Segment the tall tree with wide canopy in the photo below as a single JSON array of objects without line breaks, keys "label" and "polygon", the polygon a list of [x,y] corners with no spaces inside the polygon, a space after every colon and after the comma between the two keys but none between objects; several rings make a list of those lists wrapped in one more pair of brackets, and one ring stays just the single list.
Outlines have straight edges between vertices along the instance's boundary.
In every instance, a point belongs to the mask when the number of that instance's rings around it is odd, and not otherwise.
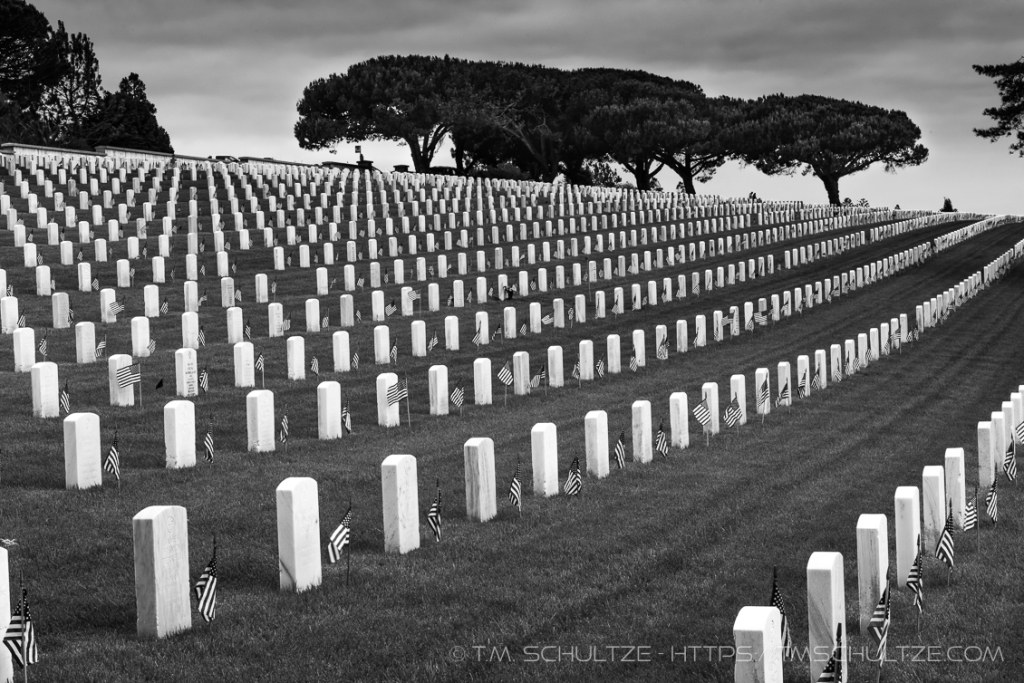
[{"label": "tall tree with wide canopy", "polygon": [[62,72],[62,65],[59,59],[50,22],[38,9],[23,0],[0,0],[0,91],[23,110],[36,110],[45,89],[56,84]]},{"label": "tall tree with wide canopy", "polygon": [[973,69],[979,74],[994,79],[1002,101],[1001,106],[986,108],[983,113],[994,120],[996,125],[990,128],[974,129],[976,135],[994,142],[1004,137],[1014,135],[1017,141],[1010,145],[1011,153],[1016,152],[1024,158],[1024,57],[1012,63],[993,65],[973,65]]},{"label": "tall tree with wide canopy", "polygon": [[86,124],[96,114],[104,95],[99,69],[99,64],[91,39],[84,33],[68,34],[62,21],[58,23],[58,28],[54,36],[57,52],[63,66],[61,77],[53,87],[46,89],[39,115],[50,131],[48,144],[79,148],[86,146]]},{"label": "tall tree with wide canopy", "polygon": [[91,146],[107,145],[169,153],[173,153],[169,135],[156,119],[156,108],[148,99],[145,85],[139,75],[134,72],[121,80],[117,91],[104,94],[102,102],[88,122],[85,137]]},{"label": "tall tree with wide canopy", "polygon": [[730,130],[728,143],[736,155],[768,175],[791,174],[800,169],[803,175],[812,174],[824,183],[830,204],[840,205],[838,184],[841,178],[866,169],[875,163],[882,163],[888,173],[900,168],[919,165],[928,159],[928,150],[919,143],[921,132],[905,113],[855,102],[813,95],[790,97],[781,94],[762,97],[750,103],[745,121]]},{"label": "tall tree with wide canopy", "polygon": [[733,150],[727,145],[731,127],[743,121],[744,111],[744,101],[725,96],[713,98],[695,98],[691,100],[695,118],[706,123],[703,135],[691,140],[680,149],[667,149],[657,158],[680,177],[684,190],[688,194],[696,194],[695,182],[709,182],[720,167],[733,157]]},{"label": "tall tree with wide canopy", "polygon": [[665,165],[662,159],[705,137],[709,127],[708,122],[697,117],[694,103],[704,98],[700,87],[684,81],[676,81],[644,72],[621,71],[602,74],[601,90],[591,103],[591,110],[582,121],[582,127],[595,141],[594,147],[604,152],[634,176],[637,188],[643,190],[651,189],[657,174]]},{"label": "tall tree with wide canopy", "polygon": [[442,113],[448,100],[446,84],[454,68],[454,61],[448,57],[402,56],[393,55],[373,58],[350,66],[345,74],[337,74],[312,82],[297,105],[299,119],[293,130],[301,148],[315,150],[329,148],[342,141],[394,140],[409,146],[415,171],[428,172],[432,160],[451,125]]}]

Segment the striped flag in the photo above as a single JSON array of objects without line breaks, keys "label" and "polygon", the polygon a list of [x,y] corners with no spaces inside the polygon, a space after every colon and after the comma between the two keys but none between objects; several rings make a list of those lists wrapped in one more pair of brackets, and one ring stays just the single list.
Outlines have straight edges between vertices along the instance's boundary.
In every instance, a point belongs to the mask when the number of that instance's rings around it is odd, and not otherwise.
[{"label": "striped flag", "polygon": [[1016,460],[1014,450],[1014,443],[1012,438],[1008,444],[1003,463],[1003,471],[1009,481],[1013,482],[1016,480],[1017,472]]},{"label": "striped flag", "polygon": [[707,400],[705,397],[692,411],[693,415],[705,428],[709,426],[711,421],[711,414]]},{"label": "striped flag", "polygon": [[385,315],[390,316],[394,314],[398,309],[397,305],[395,303],[393,298],[385,307]]},{"label": "striped flag", "polygon": [[820,366],[816,365],[815,374],[812,376],[811,385],[812,390],[819,391],[822,389],[820,377]]},{"label": "striped flag", "polygon": [[258,355],[255,361],[254,365],[255,369],[261,372],[261,373],[265,371],[265,358],[262,350]]},{"label": "striped flag", "polygon": [[872,638],[878,646],[877,655],[880,668],[884,662],[886,650],[888,632],[890,624],[890,611],[889,586],[888,581],[884,590],[869,622],[868,630]]},{"label": "striped flag", "polygon": [[780,390],[775,402],[776,407],[784,403],[788,405],[791,398],[790,386],[788,380],[785,384]]},{"label": "striped flag", "polygon": [[440,542],[442,521],[441,500],[441,493],[438,481],[437,490],[437,494],[430,507],[426,516],[428,524],[433,532],[436,541]]},{"label": "striped flag", "polygon": [[107,344],[106,343],[106,336],[96,347],[95,352],[96,357],[103,357]]},{"label": "striped flag", "polygon": [[541,386],[541,382],[547,377],[545,364],[541,369],[531,380],[530,384],[531,388],[538,388]]},{"label": "striped flag", "polygon": [[998,507],[997,478],[993,477],[993,482],[986,496],[986,501],[987,515],[994,524],[998,524]]},{"label": "striped flag", "polygon": [[727,427],[733,427],[738,424],[742,416],[738,402],[738,397],[734,396],[724,412],[724,421]]},{"label": "striped flag", "polygon": [[808,397],[807,375],[806,371],[801,377],[798,384],[798,393],[799,397],[804,398]]},{"label": "striped flag", "polygon": [[397,339],[393,344],[391,348],[389,356],[392,364],[397,364],[397,357],[398,353],[397,346]]},{"label": "striped flag", "polygon": [[341,558],[345,547],[350,544],[351,531],[352,509],[350,505],[340,524],[331,534],[328,546],[328,552],[329,560],[331,564],[337,563]]},{"label": "striped flag", "polygon": [[326,309],[324,314],[321,320],[321,329],[325,330],[329,329],[329,309]]},{"label": "striped flag", "polygon": [[113,473],[118,481],[120,480],[119,449],[118,451],[118,431],[115,427],[115,433],[103,465],[103,470],[110,473]]},{"label": "striped flag", "polygon": [[67,320],[67,324],[70,328],[75,322],[76,315],[73,308],[69,307],[68,311]]},{"label": "striped flag", "polygon": [[358,370],[359,364],[359,356],[358,352],[353,352],[351,360],[351,365],[353,369]]},{"label": "striped flag", "polygon": [[3,639],[4,644],[11,654],[12,660],[18,664],[21,668],[38,663],[38,649],[35,632],[27,599],[27,591],[22,588],[22,598],[15,610]]},{"label": "striped flag", "polygon": [[210,622],[216,617],[216,595],[218,579],[216,551],[216,543],[215,541],[212,558],[206,566],[194,587],[194,592],[198,602],[198,610],[206,622]]},{"label": "striped flag", "polygon": [[463,407],[464,401],[464,390],[461,385],[454,388],[451,393],[450,398],[452,404],[459,408]]},{"label": "striped flag", "polygon": [[59,396],[59,405],[60,411],[66,415],[70,414],[70,400],[68,384],[67,378],[64,386],[61,390]]},{"label": "striped flag", "polygon": [[125,308],[124,303],[120,301],[115,300],[109,304],[109,311],[111,315],[117,315],[124,312]]},{"label": "striped flag", "polygon": [[1014,432],[1016,436],[1018,442],[1024,443],[1024,420],[1014,428]]},{"label": "striped flag", "polygon": [[511,482],[508,497],[511,504],[521,512],[522,507],[521,502],[521,492],[520,471],[520,463],[517,459],[517,464],[515,472]]},{"label": "striped flag", "polygon": [[777,584],[777,569],[773,566],[773,578],[770,601],[770,605],[777,608],[781,616],[781,636],[783,651],[783,657],[788,658],[793,645],[786,613],[785,604],[782,596]]},{"label": "striped flag", "polygon": [[199,376],[199,385],[203,392],[209,393],[209,373],[207,368],[203,367],[200,371]]},{"label": "striped flag", "polygon": [[206,347],[206,339],[204,327],[201,326],[199,330],[197,339],[201,347]]},{"label": "striped flag", "polygon": [[719,324],[713,324],[714,332],[714,339],[717,343],[723,341],[723,337],[722,326]]},{"label": "striped flag", "polygon": [[281,419],[280,427],[279,438],[282,444],[286,444],[289,436],[289,423],[287,414],[284,414]]},{"label": "striped flag", "polygon": [[319,378],[319,363],[317,357],[313,356],[310,363],[310,371],[314,374]]},{"label": "striped flag", "polygon": [[169,312],[169,306],[168,299],[165,297],[160,307],[160,311],[161,315],[167,315]]},{"label": "striped flag", "polygon": [[244,325],[244,335],[247,340],[250,341],[252,340],[252,334],[251,325],[249,321],[247,320]]},{"label": "striped flag", "polygon": [[760,386],[758,392],[758,405],[768,405],[770,400],[770,391],[767,376]]},{"label": "striped flag", "polygon": [[45,359],[47,355],[48,347],[48,343],[47,338],[45,335],[40,341],[38,345],[38,350],[40,354]]},{"label": "striped flag", "polygon": [[203,443],[204,447],[206,461],[212,463],[214,459],[215,450],[214,446],[213,429],[212,419],[210,419],[208,426],[208,430],[205,435]]},{"label": "striped flag", "polygon": [[581,376],[580,373],[580,363],[578,359],[573,368],[571,373],[571,377],[579,380]]},{"label": "striped flag", "polygon": [[759,311],[753,314],[753,320],[760,326],[766,326],[768,322],[767,314]]},{"label": "striped flag", "polygon": [[554,321],[554,320],[553,316],[549,314],[550,315],[543,316],[541,321],[543,326],[544,325],[552,325]]},{"label": "striped flag", "polygon": [[98,292],[100,288],[100,284],[98,278],[94,278],[92,281],[91,285],[93,290]]},{"label": "striped flag", "polygon": [[428,353],[439,344],[439,340],[436,329],[435,329],[431,338],[428,343],[427,348]]},{"label": "striped flag", "polygon": [[141,371],[139,362],[120,368],[116,371],[116,377],[119,389],[124,389],[136,384],[141,384]]},{"label": "striped flag", "polygon": [[637,359],[635,355],[631,355],[629,363],[629,367],[632,372],[637,372],[639,367]]},{"label": "striped flag", "polygon": [[528,334],[528,325],[525,321],[521,326],[519,332],[520,336],[527,336]]},{"label": "striped flag", "polygon": [[915,595],[913,604],[918,608],[919,613],[923,612],[923,559],[921,549],[921,539],[918,535],[917,544],[917,552],[906,582],[907,588],[911,590]]},{"label": "striped flag", "polygon": [[625,435],[623,430],[614,447],[614,455],[617,466],[620,469],[624,468],[625,464]]},{"label": "striped flag", "polygon": [[839,367],[835,367],[833,371],[832,381],[837,383],[842,381],[843,377],[841,369]]},{"label": "striped flag", "polygon": [[659,426],[655,439],[655,450],[667,459],[669,452],[669,448],[667,436],[664,430],[662,421]]},{"label": "striped flag", "polygon": [[661,360],[666,360],[669,355],[668,341],[666,337],[658,347],[657,354],[657,358]]},{"label": "striped flag", "polygon": [[341,419],[342,425],[347,434],[352,432],[352,425],[350,407],[349,401],[346,399],[341,415]]},{"label": "striped flag", "polygon": [[755,324],[752,316],[749,320],[748,318],[746,325],[745,323],[745,329],[751,332],[753,332],[755,328]]},{"label": "striped flag", "polygon": [[151,357],[155,352],[156,350],[156,344],[155,340],[151,339],[148,344],[147,347],[148,351]]},{"label": "striped flag", "polygon": [[414,302],[420,300],[421,296],[418,292],[414,290],[410,290],[408,296],[409,302]]},{"label": "striped flag", "polygon": [[504,385],[508,386],[512,385],[514,379],[513,374],[510,369],[508,360],[504,365],[498,373],[498,378]]},{"label": "striped flag", "polygon": [[407,379],[404,379],[397,382],[389,387],[387,397],[389,406],[396,405],[402,400],[408,398],[408,388]]},{"label": "striped flag", "polygon": [[835,646],[829,659],[819,677],[816,683],[834,683],[843,681],[842,670],[842,647],[841,637],[843,625],[839,624],[837,628],[837,632]]},{"label": "striped flag", "polygon": [[563,490],[566,495],[571,496],[577,496],[581,493],[582,483],[579,458],[575,456],[570,466],[568,475]]},{"label": "striped flag", "polygon": [[492,332],[491,337],[491,341],[493,341],[501,336],[502,332],[502,326],[498,325]]},{"label": "striped flag", "polygon": [[482,342],[482,325],[478,324],[475,336],[473,337],[472,342],[478,347]]},{"label": "striped flag", "polygon": [[967,531],[975,528],[978,524],[977,495],[977,487],[975,487],[973,498],[966,501],[965,508],[965,512],[963,522],[963,530]]},{"label": "striped flag", "polygon": [[596,367],[596,371],[599,377],[603,378],[605,375],[605,362],[603,358],[598,360]]},{"label": "striped flag", "polygon": [[935,553],[935,557],[944,562],[948,568],[953,568],[954,564],[954,544],[951,532],[954,528],[951,505],[952,501],[949,502],[949,510],[945,525],[938,541]]}]

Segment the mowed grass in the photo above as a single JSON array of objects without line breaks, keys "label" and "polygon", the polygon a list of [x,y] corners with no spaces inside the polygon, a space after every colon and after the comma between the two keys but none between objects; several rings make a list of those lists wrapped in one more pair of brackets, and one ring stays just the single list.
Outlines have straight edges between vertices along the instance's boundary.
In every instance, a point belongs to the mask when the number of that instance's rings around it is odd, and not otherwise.
[{"label": "mowed grass", "polygon": [[[231,358],[215,286],[202,316],[211,344],[199,357],[211,370],[212,393],[199,402],[199,439],[208,413],[216,417],[217,461],[185,471],[163,470],[162,406],[173,394],[173,350],[181,343],[177,315],[152,322],[159,349],[144,371],[144,409],[111,409],[102,367],[73,365],[73,331],[51,332],[52,355],[71,384],[73,408],[101,414],[107,445],[113,424],[120,425],[124,480],[119,491],[109,478],[102,490],[64,491],[61,422],[32,419],[29,377],[14,373],[10,344],[0,349],[4,379],[2,536],[19,540],[11,555],[12,576],[24,571],[44,657],[33,680],[732,680],[731,660],[681,661],[687,646],[731,645],[734,616],[743,605],[767,603],[772,565],[777,565],[797,645],[806,644],[805,562],[812,551],[833,550],[844,553],[848,627],[854,648],[868,644],[857,628],[855,523],[859,513],[892,513],[896,485],[919,485],[922,466],[941,463],[945,447],[965,446],[969,489],[976,480],[976,423],[998,408],[1024,375],[1016,345],[1024,329],[1019,273],[980,295],[919,343],[823,393],[705,444],[694,434],[694,446],[648,465],[631,464],[601,481],[586,478],[580,499],[540,499],[531,494],[529,429],[538,421],[558,424],[561,480],[575,454],[583,459],[583,414],[592,409],[608,410],[611,438],[629,427],[630,404],[639,397],[653,401],[655,423],[667,419],[668,393],[683,390],[696,397],[702,382],[746,374],[751,406],[753,370],[851,338],[959,282],[1020,239],[1017,225],[972,239],[919,267],[756,334],[660,362],[653,360],[653,326],[687,318],[809,282],[927,240],[921,232],[776,276],[637,313],[472,351],[469,315],[462,315],[463,352],[409,358],[406,319],[399,321],[400,371],[410,376],[413,425],[390,430],[374,427],[370,323],[352,331],[364,367],[350,376],[336,376],[352,404],[356,433],[339,442],[317,442],[315,381],[284,380],[284,340],[256,340],[272,361],[266,382],[291,420],[293,441],[271,454],[246,454],[243,390],[231,387]],[[891,651],[904,644],[1001,646],[1004,661],[970,665],[901,661],[886,665],[885,680],[1001,680],[1024,663],[1013,647],[1019,624],[1019,495],[1002,486],[1002,522],[982,529],[982,554],[961,533],[951,589],[937,561],[926,561],[926,613],[918,635],[906,590],[896,591]],[[152,504],[181,504],[189,510],[193,581],[209,558],[213,532],[218,536],[221,581],[217,622],[160,642],[136,639],[131,516]],[[535,369],[548,344],[563,344],[567,374],[579,339],[592,338],[599,358],[609,332],[622,334],[625,361],[632,328],[647,331],[649,367],[639,373],[510,399],[491,407],[467,406],[462,416],[431,418],[426,405],[426,367],[445,362],[471,395],[471,359],[487,354],[498,368],[516,350],[529,350]],[[354,509],[351,584],[340,567],[325,567],[322,587],[300,595],[278,593],[274,488],[287,476],[311,476],[318,480],[323,541],[352,501]],[[443,542],[434,543],[424,522],[421,549],[403,557],[383,555],[379,464],[389,453],[411,453],[418,458],[420,509],[426,511],[439,478],[446,504]],[[473,435],[495,439],[499,502],[519,458],[525,467],[523,517],[501,501],[498,519],[483,525],[464,521],[462,444]],[[300,304],[312,287],[311,270],[279,276],[280,292],[300,328]],[[329,368],[329,335],[307,335],[307,352]],[[128,326],[123,320],[106,332],[112,351],[130,348]],[[526,661],[542,646],[562,648],[561,662]],[[651,661],[573,663],[574,654]],[[851,681],[874,676],[873,664],[853,663]],[[787,680],[807,680],[807,664],[787,664]],[[486,662],[492,651],[474,646],[507,647],[510,661]],[[48,313],[48,307],[28,298],[30,321]],[[168,288],[173,310],[180,310],[180,285]],[[439,313],[430,315],[427,326],[443,336]],[[153,393],[157,378],[165,376],[167,389]]]}]

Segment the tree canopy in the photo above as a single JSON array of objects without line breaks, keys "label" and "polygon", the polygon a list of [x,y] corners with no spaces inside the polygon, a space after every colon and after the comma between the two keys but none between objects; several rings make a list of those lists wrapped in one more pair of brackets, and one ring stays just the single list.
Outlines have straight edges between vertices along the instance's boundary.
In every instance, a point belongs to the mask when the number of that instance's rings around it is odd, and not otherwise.
[{"label": "tree canopy", "polygon": [[791,174],[800,169],[803,175],[812,174],[824,183],[831,204],[840,205],[838,185],[840,179],[866,169],[875,163],[882,163],[888,173],[900,168],[919,165],[928,159],[928,150],[919,143],[921,132],[905,113],[850,101],[812,95],[796,96],[770,95],[748,103],[744,122],[732,127],[728,144],[743,160],[769,175]]},{"label": "tree canopy", "polygon": [[636,70],[605,68],[566,70],[534,64],[413,56],[381,56],[352,65],[348,70],[310,83],[299,102],[295,136],[305,149],[327,149],[342,141],[395,140],[409,146],[416,171],[428,172],[443,141],[450,140],[456,172],[467,175],[502,171],[504,177],[526,177],[549,182],[561,175],[573,183],[611,182],[617,176],[607,164],[615,162],[632,175],[638,189],[656,187],[655,175],[665,166],[677,172],[687,193],[696,193],[695,182],[706,182],[730,158],[750,164],[768,174],[813,173],[824,182],[831,203],[839,203],[838,180],[880,162],[888,171],[925,162],[929,153],[919,142],[921,132],[904,112],[812,95],[793,97],[773,95],[751,102],[725,96],[708,98],[697,84]]},{"label": "tree canopy", "polygon": [[147,150],[173,152],[168,134],[156,121],[156,108],[146,99],[144,83],[135,73],[122,80],[118,92],[110,93],[103,89],[98,60],[91,40],[85,33],[69,33],[61,21],[55,31],[44,15],[36,8],[23,0],[0,0],[0,136],[3,140],[75,148],[87,148],[97,145],[123,145]]},{"label": "tree canopy", "polygon": [[1004,137],[1014,135],[1017,140],[1010,145],[1011,153],[1016,152],[1024,158],[1024,57],[1012,63],[993,65],[973,65],[973,69],[979,74],[994,79],[1002,101],[1001,106],[986,108],[983,113],[994,120],[996,124],[990,128],[974,129],[976,135],[994,142]]}]

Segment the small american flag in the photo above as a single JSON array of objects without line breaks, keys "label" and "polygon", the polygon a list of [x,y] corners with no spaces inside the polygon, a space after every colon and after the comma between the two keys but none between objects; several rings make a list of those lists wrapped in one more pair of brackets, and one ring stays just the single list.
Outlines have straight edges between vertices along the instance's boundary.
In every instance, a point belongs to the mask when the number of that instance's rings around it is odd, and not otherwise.
[{"label": "small american flag", "polygon": [[442,521],[441,512],[441,493],[438,481],[436,497],[432,503],[426,515],[428,524],[433,532],[436,541],[440,542]]},{"label": "small american flag", "polygon": [[385,306],[385,315],[390,316],[394,314],[398,309],[397,305],[395,303],[393,299],[392,301]]},{"label": "small american flag", "polygon": [[614,447],[614,455],[617,466],[620,469],[624,468],[625,464],[625,435],[623,430]]},{"label": "small american flag", "polygon": [[498,378],[504,385],[509,386],[514,382],[513,374],[509,366],[508,360],[499,371],[498,374]]},{"label": "small american flag", "polygon": [[205,393],[209,393],[209,373],[206,367],[205,367],[200,370],[199,377],[199,384],[201,388]]},{"label": "small american flag", "polygon": [[193,588],[198,602],[198,609],[205,621],[210,622],[216,617],[216,595],[218,580],[216,550],[216,541],[215,543],[212,557]]},{"label": "small american flag", "polygon": [[331,534],[328,549],[329,560],[332,565],[341,559],[345,547],[350,544],[352,513],[351,505],[350,505],[340,524]]},{"label": "small american flag", "polygon": [[215,447],[214,449],[213,427],[212,418],[209,422],[207,431],[203,441],[206,461],[211,463],[214,461]]},{"label": "small american flag", "polygon": [[709,426],[711,421],[711,414],[708,403],[705,397],[693,410],[692,412],[697,421],[705,427]]},{"label": "small american flag", "polygon": [[581,493],[582,483],[579,458],[575,456],[570,466],[570,469],[564,487],[564,493],[569,496],[577,496]]},{"label": "small american flag", "polygon": [[520,464],[518,460],[515,472],[511,482],[508,497],[511,504],[521,512],[522,507],[521,500]]},{"label": "small american flag", "polygon": [[319,364],[318,360],[315,355],[310,362],[310,371],[314,374],[319,378]]},{"label": "small american flag", "polygon": [[428,353],[434,349],[439,343],[439,339],[436,330],[434,330],[432,336],[427,345],[427,351]]},{"label": "small american flag", "polygon": [[663,427],[663,423],[660,423],[655,440],[655,450],[667,459],[669,451],[668,439]]},{"label": "small american flag", "polygon": [[907,578],[906,585],[915,595],[913,604],[918,608],[919,613],[923,612],[923,562],[920,535],[917,540],[917,552],[913,563]]},{"label": "small american flag", "polygon": [[946,564],[949,569],[953,568],[954,564],[954,543],[951,533],[954,528],[951,505],[952,501],[949,502],[949,510],[944,527],[936,547],[935,556]]},{"label": "small american flag", "polygon": [[452,404],[459,408],[463,407],[464,401],[464,390],[461,385],[454,388],[451,393],[450,398]]}]

